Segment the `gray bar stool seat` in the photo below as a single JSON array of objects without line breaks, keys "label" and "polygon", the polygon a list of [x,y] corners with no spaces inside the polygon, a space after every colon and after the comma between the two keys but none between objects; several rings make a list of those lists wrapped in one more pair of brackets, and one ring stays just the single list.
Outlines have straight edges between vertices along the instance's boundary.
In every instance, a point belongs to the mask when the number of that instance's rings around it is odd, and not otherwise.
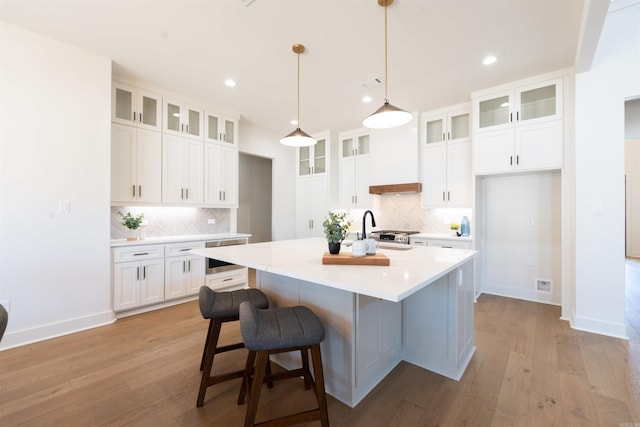
[{"label": "gray bar stool seat", "polygon": [[263,292],[257,289],[244,289],[224,292],[214,291],[206,286],[201,286],[199,293],[199,305],[202,316],[210,321],[202,357],[200,368],[202,372],[202,377],[197,402],[197,407],[203,406],[206,391],[208,387],[231,379],[243,377],[244,370],[237,371],[211,376],[212,367],[215,354],[238,349],[245,348],[242,342],[219,347],[217,346],[222,323],[239,320],[239,307],[242,302],[248,302],[260,308],[267,308],[269,304],[267,297]]},{"label": "gray bar stool seat", "polygon": [[[302,306],[261,309],[247,302],[242,302],[239,309],[241,331],[246,348],[249,350],[244,377],[240,393],[238,403],[242,404],[249,388],[249,400],[245,420],[245,427],[254,426],[263,382],[288,378],[304,377],[305,390],[313,387],[318,404],[318,408],[285,416],[260,423],[258,425],[272,425],[282,426],[320,420],[323,427],[329,425],[320,346],[325,337],[325,330],[320,320],[309,308]],[[302,367],[298,369],[270,374],[265,374],[270,354],[288,352],[301,351]],[[309,367],[309,350],[311,352],[315,381],[311,374]]]}]

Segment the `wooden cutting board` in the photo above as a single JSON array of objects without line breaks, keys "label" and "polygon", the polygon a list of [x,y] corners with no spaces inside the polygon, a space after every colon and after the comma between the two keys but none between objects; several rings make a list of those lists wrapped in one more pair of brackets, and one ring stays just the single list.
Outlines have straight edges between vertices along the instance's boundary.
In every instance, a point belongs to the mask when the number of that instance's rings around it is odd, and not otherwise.
[{"label": "wooden cutting board", "polygon": [[353,257],[350,252],[342,253],[335,255],[325,252],[322,258],[322,264],[343,265],[365,265],[388,266],[390,265],[390,259],[384,254],[378,253],[374,255],[367,255],[363,257]]}]

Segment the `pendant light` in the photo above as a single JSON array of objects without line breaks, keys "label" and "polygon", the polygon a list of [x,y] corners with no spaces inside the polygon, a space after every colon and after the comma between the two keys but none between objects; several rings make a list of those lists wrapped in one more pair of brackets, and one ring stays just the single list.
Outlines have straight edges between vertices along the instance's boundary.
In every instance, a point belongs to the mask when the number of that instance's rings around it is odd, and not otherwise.
[{"label": "pendant light", "polygon": [[384,95],[384,104],[372,114],[363,120],[363,126],[374,129],[393,128],[407,123],[412,119],[413,114],[394,106],[389,103],[387,93],[387,80],[388,82],[387,71],[387,7],[393,3],[393,0],[377,0],[379,5],[384,7]]},{"label": "pendant light", "polygon": [[280,139],[280,143],[284,145],[298,147],[310,146],[315,144],[318,142],[305,132],[300,129],[300,54],[306,50],[303,44],[294,44],[292,48],[293,52],[297,54],[297,67],[298,76],[297,99],[297,128],[292,132]]}]

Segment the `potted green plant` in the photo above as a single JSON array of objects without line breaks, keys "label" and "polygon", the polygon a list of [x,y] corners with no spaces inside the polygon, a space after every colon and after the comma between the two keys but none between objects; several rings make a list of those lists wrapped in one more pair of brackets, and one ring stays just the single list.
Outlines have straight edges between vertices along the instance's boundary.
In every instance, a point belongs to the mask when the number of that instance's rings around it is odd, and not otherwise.
[{"label": "potted green plant", "polygon": [[452,230],[453,234],[459,236],[458,231],[459,233],[460,228],[460,224],[455,222],[451,222],[450,225],[450,230]]},{"label": "potted green plant", "polygon": [[351,224],[351,223],[347,218],[347,212],[329,212],[323,223],[324,232],[329,248],[329,253],[334,255],[339,253],[341,243],[347,235],[347,231]]},{"label": "potted green plant", "polygon": [[[144,216],[144,212],[136,216],[132,215],[130,211],[123,215],[122,211],[117,211],[118,215],[122,218],[121,224],[126,227],[130,230],[134,231],[138,229],[142,223]],[[127,237],[127,240],[138,240],[137,232],[135,236]]]}]

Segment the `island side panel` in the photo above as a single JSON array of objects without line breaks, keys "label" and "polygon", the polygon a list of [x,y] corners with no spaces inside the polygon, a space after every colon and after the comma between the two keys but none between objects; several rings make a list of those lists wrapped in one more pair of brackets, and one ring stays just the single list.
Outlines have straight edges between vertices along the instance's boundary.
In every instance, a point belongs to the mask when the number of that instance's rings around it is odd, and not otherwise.
[{"label": "island side panel", "polygon": [[474,267],[473,260],[469,260],[458,268],[430,284],[418,292],[403,300],[403,359],[409,362],[455,380],[460,380],[475,350],[473,324],[473,301]]},{"label": "island side panel", "polygon": [[[354,407],[352,383],[352,361],[351,356],[353,344],[354,294],[349,292],[263,271],[258,271],[256,277],[256,284],[269,298],[271,307],[302,305],[309,307],[322,321],[325,328],[325,339],[321,345],[325,388],[327,393],[349,406]],[[271,356],[274,361],[287,369],[294,369],[300,366],[300,353],[277,354]]]}]

